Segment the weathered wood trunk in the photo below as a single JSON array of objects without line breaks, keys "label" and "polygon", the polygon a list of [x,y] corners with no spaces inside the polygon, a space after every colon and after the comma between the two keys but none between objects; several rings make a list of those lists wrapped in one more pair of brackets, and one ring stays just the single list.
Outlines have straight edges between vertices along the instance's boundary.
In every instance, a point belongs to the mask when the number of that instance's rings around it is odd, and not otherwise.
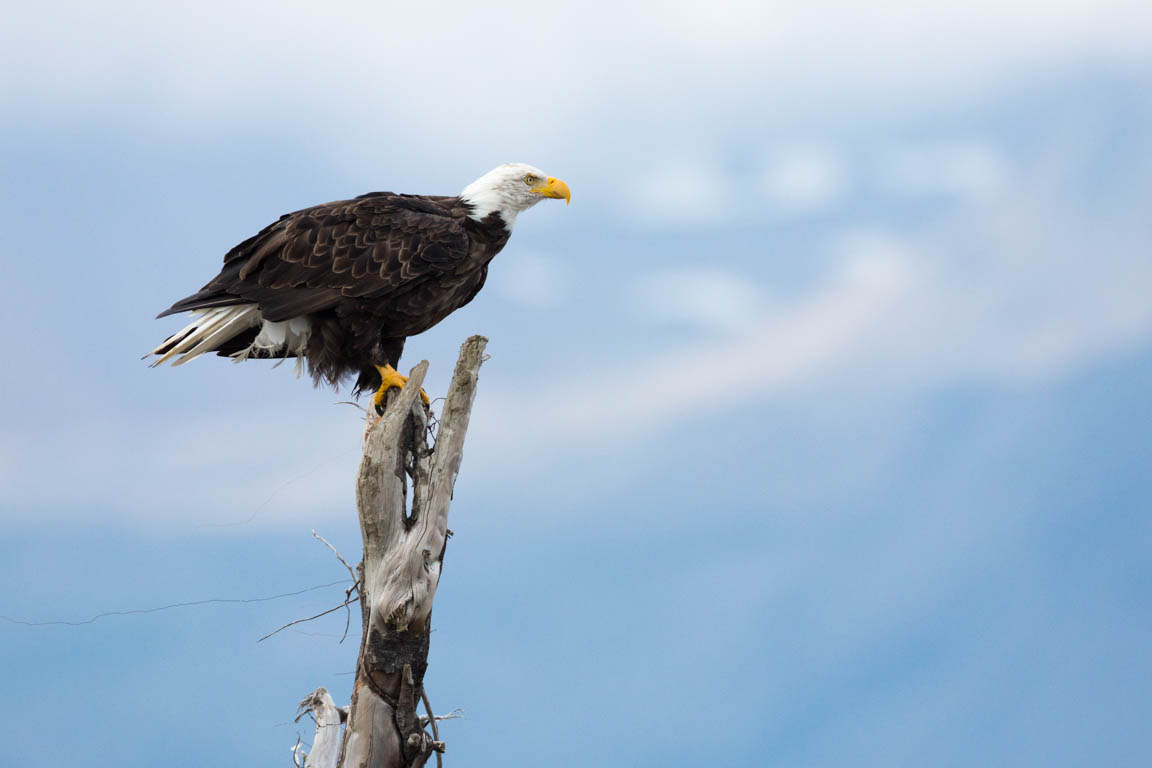
[{"label": "weathered wood trunk", "polygon": [[428,365],[426,360],[412,370],[409,382],[398,395],[394,394],[381,419],[367,431],[357,483],[357,503],[364,544],[364,557],[359,569],[363,631],[355,684],[339,761],[341,768],[418,768],[444,746],[425,731],[416,709],[423,693],[423,681],[428,662],[430,620],[448,537],[447,518],[487,338],[475,335],[464,343],[443,408],[434,445],[429,445],[428,418],[418,396]]}]

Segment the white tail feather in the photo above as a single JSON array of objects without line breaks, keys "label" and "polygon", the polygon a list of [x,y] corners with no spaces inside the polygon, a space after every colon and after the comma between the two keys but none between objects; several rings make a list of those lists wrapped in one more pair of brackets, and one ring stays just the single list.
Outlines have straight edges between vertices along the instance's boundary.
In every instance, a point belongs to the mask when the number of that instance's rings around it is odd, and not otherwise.
[{"label": "white tail feather", "polygon": [[[212,311],[201,313],[199,317],[179,332],[171,337],[155,349],[152,354],[158,354],[173,339],[178,339],[160,358],[152,363],[154,367],[162,364],[174,356],[186,352],[221,322],[225,319],[224,312]],[[231,313],[229,308],[226,312]]]},{"label": "white tail feather", "polygon": [[207,352],[213,351],[221,344],[230,339],[242,331],[252,327],[260,322],[258,309],[253,306],[236,309],[210,332],[203,336],[199,342],[185,353],[181,358],[173,362],[173,366],[181,365]]},{"label": "white tail feather", "polygon": [[[198,313],[198,317],[179,332],[171,336],[150,353],[154,355],[162,355],[151,365],[158,366],[177,355],[183,356],[173,364],[181,364],[212,350],[244,330],[259,325],[262,320],[258,307],[253,304],[208,309]],[[178,339],[167,351],[161,352],[174,339]]]}]

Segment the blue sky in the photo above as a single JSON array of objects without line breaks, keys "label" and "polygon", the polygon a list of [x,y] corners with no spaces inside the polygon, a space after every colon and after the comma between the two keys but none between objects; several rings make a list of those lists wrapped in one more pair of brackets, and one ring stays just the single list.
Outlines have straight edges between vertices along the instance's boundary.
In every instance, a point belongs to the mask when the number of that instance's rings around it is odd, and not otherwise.
[{"label": "blue sky", "polygon": [[[435,609],[429,690],[437,708],[466,710],[443,729],[454,761],[585,765],[591,753],[623,765],[1143,765],[1150,698],[1152,290],[1152,11],[1130,2],[890,3],[743,3],[396,8],[381,4],[234,3],[61,5],[13,9],[1,35],[0,222],[5,232],[0,420],[0,615],[43,621],[211,598],[262,598],[336,581],[344,571],[309,532],[316,528],[351,558],[359,552],[352,486],[361,430],[358,412],[280,368],[207,359],[176,369],[150,370],[137,358],[178,324],[152,316],[211,277],[225,250],[283,212],[376,189],[450,194],[500,161],[530,161],[572,185],[572,206],[542,205],[524,215],[479,299],[407,346],[406,365],[430,359],[429,392],[442,395],[460,342],[475,331],[492,338],[450,522],[455,531]],[[341,586],[266,602],[204,605],[67,627],[0,624],[5,720],[22,725],[5,743],[17,765],[283,765],[295,740],[294,703],[321,684],[345,702],[355,653],[338,614],[255,643],[279,624],[338,603]]]}]

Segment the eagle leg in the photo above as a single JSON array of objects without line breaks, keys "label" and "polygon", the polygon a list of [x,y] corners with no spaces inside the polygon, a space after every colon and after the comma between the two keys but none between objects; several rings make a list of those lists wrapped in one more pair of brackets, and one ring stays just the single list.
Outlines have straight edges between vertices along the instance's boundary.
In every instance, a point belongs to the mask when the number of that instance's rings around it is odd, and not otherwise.
[{"label": "eagle leg", "polygon": [[[377,413],[382,415],[384,410],[384,398],[387,391],[392,388],[401,388],[408,382],[408,377],[401,374],[391,365],[375,366],[381,377],[381,385],[374,395],[372,401]],[[430,406],[430,399],[422,387],[419,394],[425,407]]]}]

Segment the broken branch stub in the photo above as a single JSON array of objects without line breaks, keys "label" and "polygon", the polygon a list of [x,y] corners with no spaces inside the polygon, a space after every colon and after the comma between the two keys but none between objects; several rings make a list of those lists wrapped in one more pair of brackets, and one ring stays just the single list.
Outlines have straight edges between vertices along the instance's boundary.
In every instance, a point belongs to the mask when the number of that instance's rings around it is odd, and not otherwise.
[{"label": "broken branch stub", "polygon": [[[335,768],[339,757],[341,740],[340,735],[341,713],[328,691],[322,687],[315,691],[300,703],[297,721],[311,711],[316,724],[315,732],[311,751],[304,756],[303,768]],[[294,763],[296,757],[304,753],[294,751]]]}]

